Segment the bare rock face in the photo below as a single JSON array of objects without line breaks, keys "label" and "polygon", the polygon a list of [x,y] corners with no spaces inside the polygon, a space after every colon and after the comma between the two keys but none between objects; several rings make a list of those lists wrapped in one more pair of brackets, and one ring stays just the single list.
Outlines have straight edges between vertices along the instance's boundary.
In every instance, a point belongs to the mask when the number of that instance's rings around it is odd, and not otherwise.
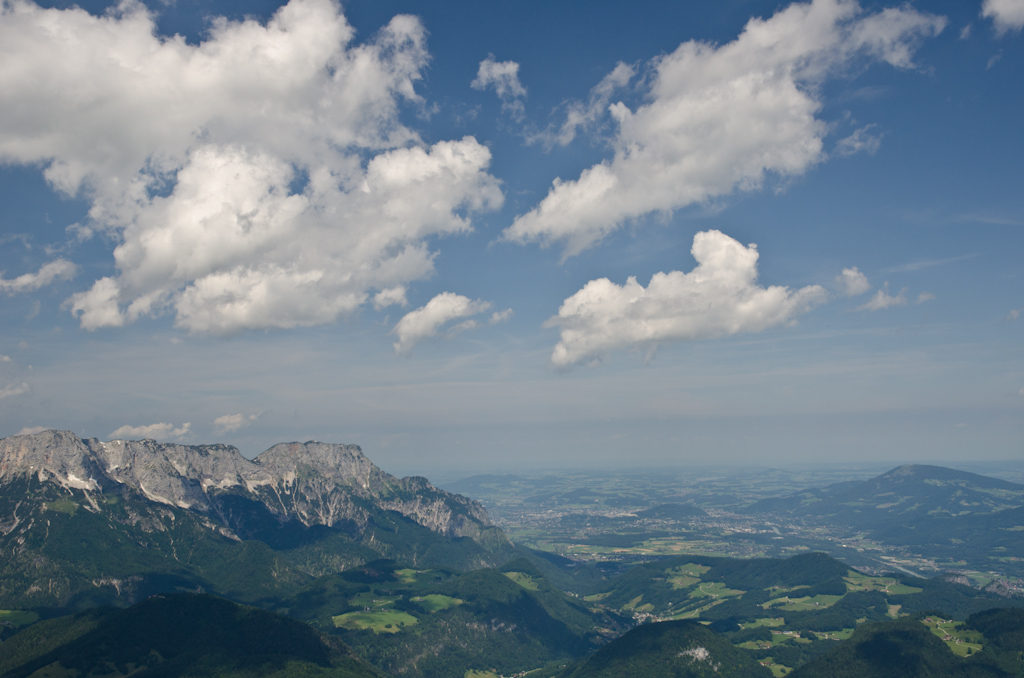
[{"label": "bare rock face", "polygon": [[8,482],[13,477],[36,474],[42,482],[49,480],[71,488],[97,490],[101,489],[96,477],[104,478],[105,474],[90,446],[70,432],[45,431],[31,436],[14,436],[0,441],[0,482]]},{"label": "bare rock face", "polygon": [[433,531],[449,537],[479,538],[482,530],[493,525],[480,503],[437,489],[424,478],[396,478],[376,467],[357,446],[314,442],[277,444],[251,461],[243,457],[236,448],[222,445],[192,446],[159,443],[153,440],[101,442],[95,439],[82,439],[69,432],[52,430],[26,436],[14,436],[0,440],[0,485],[25,476],[98,495],[119,487],[133,490],[152,502],[200,512],[234,530],[243,506],[257,506],[283,523],[294,520],[306,526],[333,526],[343,523],[358,529],[365,526],[373,509],[395,511]]}]

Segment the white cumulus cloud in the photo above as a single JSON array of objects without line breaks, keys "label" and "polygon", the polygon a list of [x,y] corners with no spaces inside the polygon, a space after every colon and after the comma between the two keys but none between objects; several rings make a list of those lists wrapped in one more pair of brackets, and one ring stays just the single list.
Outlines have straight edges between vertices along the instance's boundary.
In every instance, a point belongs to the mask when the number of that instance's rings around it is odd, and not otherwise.
[{"label": "white cumulus cloud", "polygon": [[984,0],[982,7],[982,16],[993,20],[997,35],[1001,35],[1010,30],[1020,31],[1024,26],[1024,0]]},{"label": "white cumulus cloud", "polygon": [[472,88],[483,91],[492,86],[502,103],[502,109],[509,112],[516,120],[522,120],[525,114],[524,100],[527,93],[525,88],[518,79],[519,64],[513,61],[497,62],[492,55],[480,62],[477,75],[470,84]]},{"label": "white cumulus cloud", "polygon": [[406,298],[406,289],[403,285],[382,290],[375,295],[373,301],[374,307],[378,310],[394,305],[407,306],[408,302]]},{"label": "white cumulus cloud", "polygon": [[[437,335],[441,327],[452,320],[469,317],[484,312],[491,307],[491,303],[478,300],[472,300],[467,297],[449,292],[444,292],[434,297],[424,306],[409,312],[396,325],[392,332],[399,340],[393,345],[396,353],[406,353],[420,341]],[[452,328],[452,333],[476,327],[475,321],[470,319]]]},{"label": "white cumulus cloud", "polygon": [[653,212],[664,213],[734,191],[759,189],[768,173],[783,177],[801,174],[823,159],[823,141],[829,126],[816,117],[822,106],[817,86],[829,77],[849,71],[855,63],[878,59],[900,68],[913,67],[912,56],[919,41],[943,30],[947,20],[906,7],[865,15],[854,0],[816,0],[792,4],[769,19],[751,19],[738,39],[721,46],[693,41],[682,44],[675,52],[651,60],[647,102],[632,110],[620,101],[607,107],[618,125],[613,158],[584,170],[577,180],[556,180],[545,199],[533,210],[519,217],[502,234],[507,241],[548,243],[565,242],[565,257],[579,253],[627,222]]},{"label": "white cumulus cloud", "polygon": [[70,280],[76,272],[76,267],[72,262],[59,258],[51,262],[45,264],[35,273],[27,273],[9,280],[0,276],[0,291],[12,295],[17,293],[34,291],[46,286],[57,280]]},{"label": "white cumulus cloud", "polygon": [[865,275],[856,267],[846,268],[836,278],[836,283],[843,295],[848,297],[857,296],[869,291],[871,287]]},{"label": "white cumulus cloud", "polygon": [[218,417],[213,421],[217,429],[217,433],[222,434],[237,431],[259,418],[258,415],[245,415],[240,413],[238,414],[231,414]]},{"label": "white cumulus cloud", "polygon": [[503,311],[497,311],[493,312],[488,323],[494,325],[506,322],[508,322],[514,314],[513,309],[510,308]]},{"label": "white cumulus cloud", "polygon": [[414,87],[429,59],[422,24],[412,16],[397,16],[365,44],[353,44],[354,32],[333,0],[291,0],[266,23],[213,19],[207,39],[199,44],[157,34],[153,17],[141,2],[126,0],[111,12],[97,17],[81,9],[45,9],[25,0],[10,0],[0,14],[0,162],[41,165],[55,191],[86,196],[93,206],[79,234],[106,232],[120,243],[113,253],[117,272],[69,299],[68,306],[86,329],[124,325],[144,316],[173,312],[177,326],[192,332],[227,334],[245,329],[305,326],[331,322],[372,299],[373,295],[431,275],[434,256],[425,242],[432,236],[470,231],[472,213],[499,207],[504,199],[496,179],[487,173],[491,152],[472,137],[426,144],[397,117],[402,104],[422,105]]},{"label": "white cumulus cloud", "polygon": [[173,424],[167,423],[157,423],[149,425],[144,425],[135,427],[128,425],[121,426],[109,435],[109,439],[150,438],[156,439],[163,438],[180,438],[190,433],[191,424],[186,422],[179,428],[175,428]]},{"label": "white cumulus cloud", "polygon": [[789,322],[827,299],[828,293],[818,285],[793,290],[780,286],[762,287],[757,284],[757,262],[759,255],[755,245],[745,246],[718,230],[696,233],[691,251],[698,265],[690,272],[675,271],[655,274],[645,289],[632,276],[621,287],[605,278],[590,281],[579,291],[564,301],[557,315],[546,322],[546,326],[560,327],[560,339],[551,356],[552,365],[562,368],[599,358],[613,350],[635,346],[651,352],[659,345],[672,342],[713,338],[745,332],[757,332]]},{"label": "white cumulus cloud", "polygon": [[874,296],[867,302],[855,310],[862,311],[875,311],[882,310],[897,306],[903,306],[907,304],[906,292],[906,288],[902,289],[895,297],[888,293],[888,282],[886,282],[883,289],[878,290]]},{"label": "white cumulus cloud", "polygon": [[25,427],[18,431],[15,435],[21,436],[30,435],[34,435],[42,432],[49,429],[47,427],[39,426],[35,426],[33,427]]}]

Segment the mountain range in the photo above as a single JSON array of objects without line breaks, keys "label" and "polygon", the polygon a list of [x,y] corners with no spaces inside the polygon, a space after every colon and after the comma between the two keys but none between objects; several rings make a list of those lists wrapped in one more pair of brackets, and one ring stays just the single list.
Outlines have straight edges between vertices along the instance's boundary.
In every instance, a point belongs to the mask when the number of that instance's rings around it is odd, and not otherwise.
[{"label": "mountain range", "polygon": [[[795,668],[804,675],[888,676],[901,665],[916,676],[1024,676],[1024,618],[1018,609],[1024,601],[937,578],[925,580],[902,573],[865,574],[823,553],[804,553],[785,559],[681,555],[608,569],[513,545],[476,501],[436,488],[423,478],[397,478],[380,470],[355,446],[312,442],[279,444],[250,461],[228,445],[164,445],[151,440],[101,442],[58,430],[0,440],[0,677],[7,678],[113,676],[194,676],[366,678],[388,674],[418,678],[486,678],[530,672],[540,678],[660,677],[785,675]],[[903,529],[920,537],[941,524],[971,540],[964,525],[1016,520],[1023,486],[935,467],[911,466],[871,479],[763,502],[751,509],[809,519],[818,513],[877,531]],[[693,504],[666,503],[607,521],[668,521],[710,517]],[[1022,529],[986,531],[989,539],[1017,538]],[[579,515],[579,527],[602,530],[597,517]],[[909,657],[902,665],[886,659],[887,653]]]},{"label": "mountain range", "polygon": [[313,578],[386,556],[416,565],[436,565],[465,570],[501,564],[513,556],[514,547],[477,502],[433,487],[424,477],[397,478],[380,470],[355,446],[312,442],[279,444],[250,461],[232,447],[220,445],[189,446],[158,443],[152,440],[99,442],[59,430],[0,439],[0,607],[88,606],[124,596],[126,602],[168,587],[214,591],[247,602],[304,586]]},{"label": "mountain range", "polygon": [[937,562],[960,562],[966,567],[983,571],[1001,567],[1020,577],[1020,554],[1024,554],[1024,485],[953,469],[926,465],[905,465],[866,481],[851,481],[808,490],[784,497],[763,499],[744,509],[747,514],[765,514],[838,528],[850,534],[860,533],[877,543],[906,548]]}]

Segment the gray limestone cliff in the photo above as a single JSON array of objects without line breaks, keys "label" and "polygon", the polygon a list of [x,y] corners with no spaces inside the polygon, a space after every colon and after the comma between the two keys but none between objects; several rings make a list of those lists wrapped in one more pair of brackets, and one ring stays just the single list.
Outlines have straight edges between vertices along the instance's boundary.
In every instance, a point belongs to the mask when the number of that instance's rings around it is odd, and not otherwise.
[{"label": "gray limestone cliff", "polygon": [[277,444],[251,461],[242,456],[236,448],[223,445],[192,446],[160,443],[150,439],[137,441],[82,439],[70,432],[49,430],[37,434],[0,439],[0,485],[18,478],[30,478],[85,492],[87,498],[115,490],[131,489],[152,502],[199,512],[237,532],[252,522],[253,507],[282,524],[294,520],[306,526],[349,526],[357,532],[366,525],[374,510],[394,511],[445,537],[469,537],[477,540],[492,524],[484,508],[473,500],[435,488],[425,478],[398,478],[382,471],[366,457],[358,446],[314,442]]}]

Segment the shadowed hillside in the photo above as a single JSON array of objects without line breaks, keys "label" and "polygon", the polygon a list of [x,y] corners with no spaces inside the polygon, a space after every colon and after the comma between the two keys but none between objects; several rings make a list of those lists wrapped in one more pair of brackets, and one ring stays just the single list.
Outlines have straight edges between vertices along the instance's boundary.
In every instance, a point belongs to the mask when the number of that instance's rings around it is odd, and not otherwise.
[{"label": "shadowed hillside", "polygon": [[259,676],[278,678],[379,678],[381,674],[355,657],[341,641],[321,634],[305,624],[274,613],[238,605],[209,595],[176,594],[151,598],[125,610],[98,609],[72,617],[44,621],[0,645],[0,667],[6,668],[5,678],[25,678],[41,671],[44,675],[103,676],[115,678],[141,671],[144,675],[170,678],[176,676],[252,678]]}]

